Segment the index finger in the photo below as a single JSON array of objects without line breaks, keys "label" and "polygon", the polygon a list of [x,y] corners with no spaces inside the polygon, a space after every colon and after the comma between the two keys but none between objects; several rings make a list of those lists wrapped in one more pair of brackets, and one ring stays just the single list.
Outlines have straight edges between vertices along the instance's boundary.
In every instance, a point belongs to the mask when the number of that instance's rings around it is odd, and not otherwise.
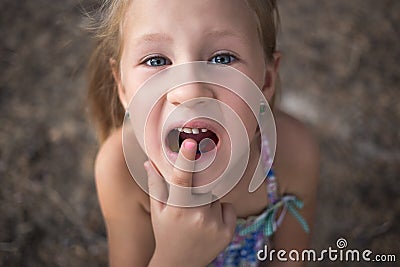
[{"label": "index finger", "polygon": [[192,191],[191,193],[193,170],[194,170],[196,153],[197,149],[197,144],[195,140],[189,139],[185,139],[179,151],[178,157],[175,163],[174,169],[172,175],[169,179],[170,188],[169,192],[168,203],[175,206],[182,206],[183,203],[190,203],[192,196]]}]

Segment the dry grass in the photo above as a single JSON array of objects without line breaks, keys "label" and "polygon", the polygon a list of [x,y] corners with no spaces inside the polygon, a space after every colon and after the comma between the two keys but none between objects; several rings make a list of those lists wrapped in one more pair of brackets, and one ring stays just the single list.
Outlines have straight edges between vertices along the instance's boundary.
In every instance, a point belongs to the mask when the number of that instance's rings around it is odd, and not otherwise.
[{"label": "dry grass", "polygon": [[[85,118],[84,97],[84,67],[89,49],[89,36],[80,28],[85,22],[80,6],[90,6],[90,1],[52,1],[48,0],[20,1],[3,0],[0,4],[0,115],[0,266],[105,266],[107,259],[105,230],[96,198],[92,167],[97,147],[92,130]],[[289,112],[306,122],[318,138],[321,147],[322,161],[318,211],[313,244],[318,250],[333,246],[339,237],[346,237],[351,248],[368,248],[377,253],[395,253],[399,258],[400,182],[400,109],[399,72],[400,52],[399,45],[400,2],[395,0],[374,1],[370,0],[335,1],[321,0],[293,1],[281,0],[282,32],[279,45],[283,52],[282,73],[283,89],[281,105]],[[331,263],[331,266],[368,266],[364,264]]]}]

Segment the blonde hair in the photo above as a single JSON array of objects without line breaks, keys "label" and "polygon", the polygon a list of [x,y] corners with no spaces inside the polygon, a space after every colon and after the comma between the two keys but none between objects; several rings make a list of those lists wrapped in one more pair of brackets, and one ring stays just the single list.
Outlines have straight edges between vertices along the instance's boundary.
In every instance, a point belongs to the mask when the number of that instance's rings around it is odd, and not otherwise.
[{"label": "blonde hair", "polygon": [[[94,34],[96,42],[88,64],[88,90],[87,99],[90,115],[95,124],[100,142],[105,141],[112,131],[122,125],[125,111],[119,100],[117,86],[112,74],[110,59],[114,59],[119,67],[122,51],[122,38],[121,25],[131,0],[104,0],[98,11],[90,16],[92,24],[89,28]],[[273,54],[276,50],[276,39],[279,20],[279,15],[277,7],[276,0],[246,0],[247,4],[254,12],[257,18],[259,38],[264,49],[264,54],[267,62],[272,62],[273,58]]]}]

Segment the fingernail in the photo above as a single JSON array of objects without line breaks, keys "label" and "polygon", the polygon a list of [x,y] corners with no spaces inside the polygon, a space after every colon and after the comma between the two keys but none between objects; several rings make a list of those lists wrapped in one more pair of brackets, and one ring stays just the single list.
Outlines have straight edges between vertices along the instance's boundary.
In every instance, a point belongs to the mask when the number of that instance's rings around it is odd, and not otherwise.
[{"label": "fingernail", "polygon": [[195,142],[191,141],[186,141],[184,144],[185,149],[191,150],[194,149],[197,144]]}]

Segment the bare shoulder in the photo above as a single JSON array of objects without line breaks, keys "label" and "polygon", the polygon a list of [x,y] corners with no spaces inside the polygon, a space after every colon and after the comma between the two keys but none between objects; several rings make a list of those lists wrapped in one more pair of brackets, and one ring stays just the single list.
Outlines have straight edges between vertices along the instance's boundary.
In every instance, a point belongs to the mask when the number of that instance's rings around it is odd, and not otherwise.
[{"label": "bare shoulder", "polygon": [[305,125],[293,117],[282,111],[276,110],[275,115],[277,134],[277,146],[275,162],[278,177],[283,188],[284,193],[294,193],[303,199],[309,197],[308,193],[313,194],[315,193],[319,172],[319,148],[316,139]]},{"label": "bare shoulder", "polygon": [[[95,172],[96,184],[98,191],[100,202],[105,198],[115,197],[120,196],[133,205],[140,205],[147,210],[149,206],[148,201],[148,197],[136,183],[132,178],[126,165],[122,147],[121,130],[117,130],[110,135],[110,136],[102,145],[97,155],[95,165]],[[103,210],[105,216],[112,216],[114,212],[113,211]],[[116,196],[113,195],[118,192]]]},{"label": "bare shoulder", "polygon": [[[277,146],[274,164],[280,190],[282,194],[289,194],[297,196],[305,205],[298,211],[308,224],[312,232],[316,206],[316,197],[319,173],[319,151],[317,143],[314,137],[304,124],[287,114],[279,110],[275,110],[275,115],[277,134]],[[285,216],[285,217],[280,227],[273,237],[276,248],[291,248],[300,251],[308,247],[310,243],[310,236],[301,226],[294,216]]]},{"label": "bare shoulder", "polygon": [[100,205],[105,221],[107,230],[107,237],[109,245],[109,256],[110,266],[144,266],[149,262],[155,247],[149,208],[149,197],[136,183],[132,178],[126,165],[122,148],[122,136],[121,130],[117,130],[104,142],[99,151],[96,159],[95,168],[95,173],[97,192]]}]

